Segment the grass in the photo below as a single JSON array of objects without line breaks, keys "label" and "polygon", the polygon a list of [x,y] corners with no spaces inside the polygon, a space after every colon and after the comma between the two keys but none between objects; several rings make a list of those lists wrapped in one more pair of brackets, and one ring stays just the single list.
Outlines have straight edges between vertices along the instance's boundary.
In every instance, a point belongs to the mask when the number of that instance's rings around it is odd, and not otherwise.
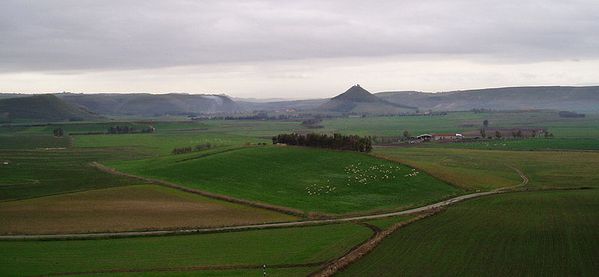
[{"label": "grass", "polygon": [[376,219],[366,221],[367,223],[375,226],[383,230],[388,228],[397,223],[409,220],[417,216],[413,215],[403,215],[401,216],[395,216]]},{"label": "grass", "polygon": [[115,176],[104,173],[89,166],[89,162],[100,159],[108,160],[126,156],[130,156],[131,152],[98,150],[64,149],[60,150],[0,150],[0,200],[16,200],[55,194],[134,184],[139,184],[138,180]]},{"label": "grass", "polygon": [[[162,272],[123,273],[111,273],[110,276],[117,277],[137,277],[135,276],[154,277],[173,276],[182,277],[186,276],[217,277],[227,277],[250,276],[254,276],[259,277],[263,276],[263,269],[258,269],[228,270],[194,270],[184,271]],[[317,267],[297,267],[295,268],[266,268],[267,276],[272,277],[304,277],[317,270]],[[78,276],[93,276],[96,274],[90,274],[88,275],[75,275]]]},{"label": "grass", "polygon": [[41,234],[76,233],[162,229],[212,227],[286,221],[295,219],[294,217],[266,210],[210,199],[205,197],[155,185],[138,185],[95,190],[9,202],[0,203],[0,219],[3,223],[0,227],[0,234]]},{"label": "grass", "polygon": [[299,147],[266,147],[245,148],[192,159],[196,154],[175,156],[159,159],[119,162],[108,164],[126,172],[166,180],[193,188],[220,194],[303,210],[309,212],[317,212],[338,214],[363,212],[384,209],[397,209],[420,205],[460,193],[460,190],[427,175],[400,164],[374,158],[366,154]]},{"label": "grass", "polygon": [[255,265],[298,264],[326,261],[341,255],[357,244],[367,239],[373,233],[368,228],[354,224],[337,224],[331,225],[298,228],[276,229],[195,235],[95,240],[51,241],[0,241],[0,256],[4,257],[0,262],[0,275],[9,276],[26,276],[56,273],[119,269],[147,270],[163,268],[182,268],[196,266],[225,265]]},{"label": "grass", "polygon": [[577,191],[557,191],[514,193],[487,197],[462,203],[442,213],[407,226],[393,234],[371,253],[338,275],[343,276],[477,276],[485,275],[506,276],[594,276],[599,269],[599,260],[596,254],[599,244],[599,190],[581,190]]},{"label": "grass", "polygon": [[340,132],[346,134],[355,134],[377,136],[401,136],[404,130],[408,130],[413,135],[425,133],[438,133],[471,131],[480,129],[485,118],[490,122],[489,128],[511,128],[542,127],[546,128],[558,138],[580,138],[599,137],[598,114],[589,114],[584,118],[560,118],[556,112],[550,111],[529,111],[527,112],[502,112],[484,113],[462,112],[451,112],[444,116],[407,116],[385,117],[345,118],[337,118],[323,121],[324,129],[318,130],[324,132]]},{"label": "grass", "polygon": [[599,187],[599,176],[596,171],[599,166],[599,152],[536,151],[509,151],[487,150],[459,149],[428,148],[420,147],[405,148],[397,147],[385,147],[376,149],[375,154],[400,161],[423,170],[437,177],[469,190],[498,188],[516,185],[521,182],[521,178],[510,166],[516,167],[525,173],[530,180],[529,186],[539,188],[574,187]]},{"label": "grass", "polygon": [[235,135],[230,135],[215,133],[200,134],[196,133],[164,134],[157,133],[155,134],[138,134],[116,135],[101,135],[77,136],[74,140],[74,146],[80,148],[99,148],[108,147],[113,148],[117,147],[122,148],[133,148],[139,151],[155,156],[169,155],[174,148],[187,147],[193,147],[197,145],[209,143],[214,146],[237,146],[251,143],[270,142],[264,139],[260,139]]},{"label": "grass", "polygon": [[67,137],[63,137],[59,138],[48,135],[0,135],[0,150],[5,149],[27,149],[50,148],[65,148],[70,146],[71,140]]},{"label": "grass", "polygon": [[558,138],[552,139],[539,138],[535,139],[522,139],[514,140],[510,139],[472,142],[462,143],[432,143],[425,145],[428,147],[457,148],[491,150],[520,150],[524,151],[539,150],[599,150],[599,139],[593,138]]}]

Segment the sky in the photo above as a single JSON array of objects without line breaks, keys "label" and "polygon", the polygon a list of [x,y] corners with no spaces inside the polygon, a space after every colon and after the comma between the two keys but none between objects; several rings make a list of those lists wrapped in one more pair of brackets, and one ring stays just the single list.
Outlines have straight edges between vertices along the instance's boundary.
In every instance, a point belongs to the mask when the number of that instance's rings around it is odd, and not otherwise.
[{"label": "sky", "polygon": [[174,92],[227,94],[234,97],[303,99],[335,96],[356,83],[371,91],[412,90],[433,92],[486,87],[539,85],[599,85],[599,1],[595,0],[409,0],[251,1],[131,0],[1,0],[0,5],[0,92],[139,92],[162,93]]}]

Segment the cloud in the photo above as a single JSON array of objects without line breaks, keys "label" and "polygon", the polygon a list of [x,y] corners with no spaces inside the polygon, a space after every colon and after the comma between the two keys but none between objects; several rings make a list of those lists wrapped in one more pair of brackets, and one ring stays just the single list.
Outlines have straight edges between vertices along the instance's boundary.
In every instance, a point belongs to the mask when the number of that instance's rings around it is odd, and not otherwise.
[{"label": "cloud", "polygon": [[[599,59],[599,2],[594,0],[562,1],[543,0],[521,1],[512,0],[498,1],[477,0],[385,1],[189,1],[182,0],[164,1],[153,0],[145,1],[116,0],[112,1],[68,0],[37,1],[5,0],[0,3],[0,73],[26,72],[97,71],[165,68],[183,66],[198,66],[214,64],[323,59],[356,58],[404,56],[408,59],[416,59],[421,55],[456,56],[488,63],[519,63],[553,61],[564,59]],[[305,74],[282,73],[276,76],[301,77]]]}]

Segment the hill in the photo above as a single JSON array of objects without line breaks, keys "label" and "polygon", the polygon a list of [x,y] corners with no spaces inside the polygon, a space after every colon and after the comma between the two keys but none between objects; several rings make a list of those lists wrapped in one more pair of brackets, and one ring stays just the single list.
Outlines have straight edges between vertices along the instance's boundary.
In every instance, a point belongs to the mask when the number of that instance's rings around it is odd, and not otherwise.
[{"label": "hill", "polygon": [[400,104],[401,103],[392,103],[382,99],[372,94],[365,89],[358,85],[353,86],[343,93],[331,99],[318,107],[319,112],[320,111],[346,113],[363,113],[386,114],[394,113],[413,112],[416,108]]},{"label": "hill", "polygon": [[599,86],[579,87],[547,86],[545,87],[512,87],[496,88],[430,93],[411,91],[399,91],[376,93],[377,96],[389,102],[415,106],[421,109],[426,109],[448,111],[479,109],[507,110],[540,109],[567,110],[585,112],[599,112]]},{"label": "hill", "polygon": [[182,94],[152,94],[142,93],[118,94],[114,93],[104,94],[83,94],[63,93],[56,96],[70,103],[100,114],[113,115],[136,115],[141,116],[176,115],[181,115],[205,113],[226,113],[238,111],[239,107],[235,102],[226,96],[222,95],[204,95]]},{"label": "hill", "polygon": [[24,97],[20,97],[4,99],[0,99],[0,122],[39,121],[45,122],[58,121],[77,121],[99,119],[98,115],[65,102],[53,95],[49,94],[43,94]]}]

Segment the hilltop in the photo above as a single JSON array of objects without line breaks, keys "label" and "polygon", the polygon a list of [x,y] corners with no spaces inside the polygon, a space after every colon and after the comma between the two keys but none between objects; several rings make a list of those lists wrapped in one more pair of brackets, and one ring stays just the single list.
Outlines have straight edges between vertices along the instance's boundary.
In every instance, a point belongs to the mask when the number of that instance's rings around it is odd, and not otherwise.
[{"label": "hilltop", "polygon": [[359,85],[354,85],[345,92],[330,99],[330,100],[319,106],[318,110],[321,111],[347,113],[373,113],[380,114],[393,113],[412,112],[418,108],[403,105],[399,103],[391,103],[374,95]]},{"label": "hilltop", "polygon": [[70,103],[80,106],[97,113],[109,115],[134,115],[143,116],[178,115],[202,113],[225,113],[234,112],[239,109],[237,104],[225,95],[204,95],[182,94],[175,93],[167,94],[157,94],[139,93],[119,94],[115,93],[105,94],[83,94],[63,93],[56,96]]},{"label": "hilltop", "polygon": [[0,101],[0,122],[29,121],[40,121],[44,122],[57,121],[72,121],[91,120],[100,118],[98,115],[65,102],[51,94],[43,94],[31,96],[2,99]]}]

